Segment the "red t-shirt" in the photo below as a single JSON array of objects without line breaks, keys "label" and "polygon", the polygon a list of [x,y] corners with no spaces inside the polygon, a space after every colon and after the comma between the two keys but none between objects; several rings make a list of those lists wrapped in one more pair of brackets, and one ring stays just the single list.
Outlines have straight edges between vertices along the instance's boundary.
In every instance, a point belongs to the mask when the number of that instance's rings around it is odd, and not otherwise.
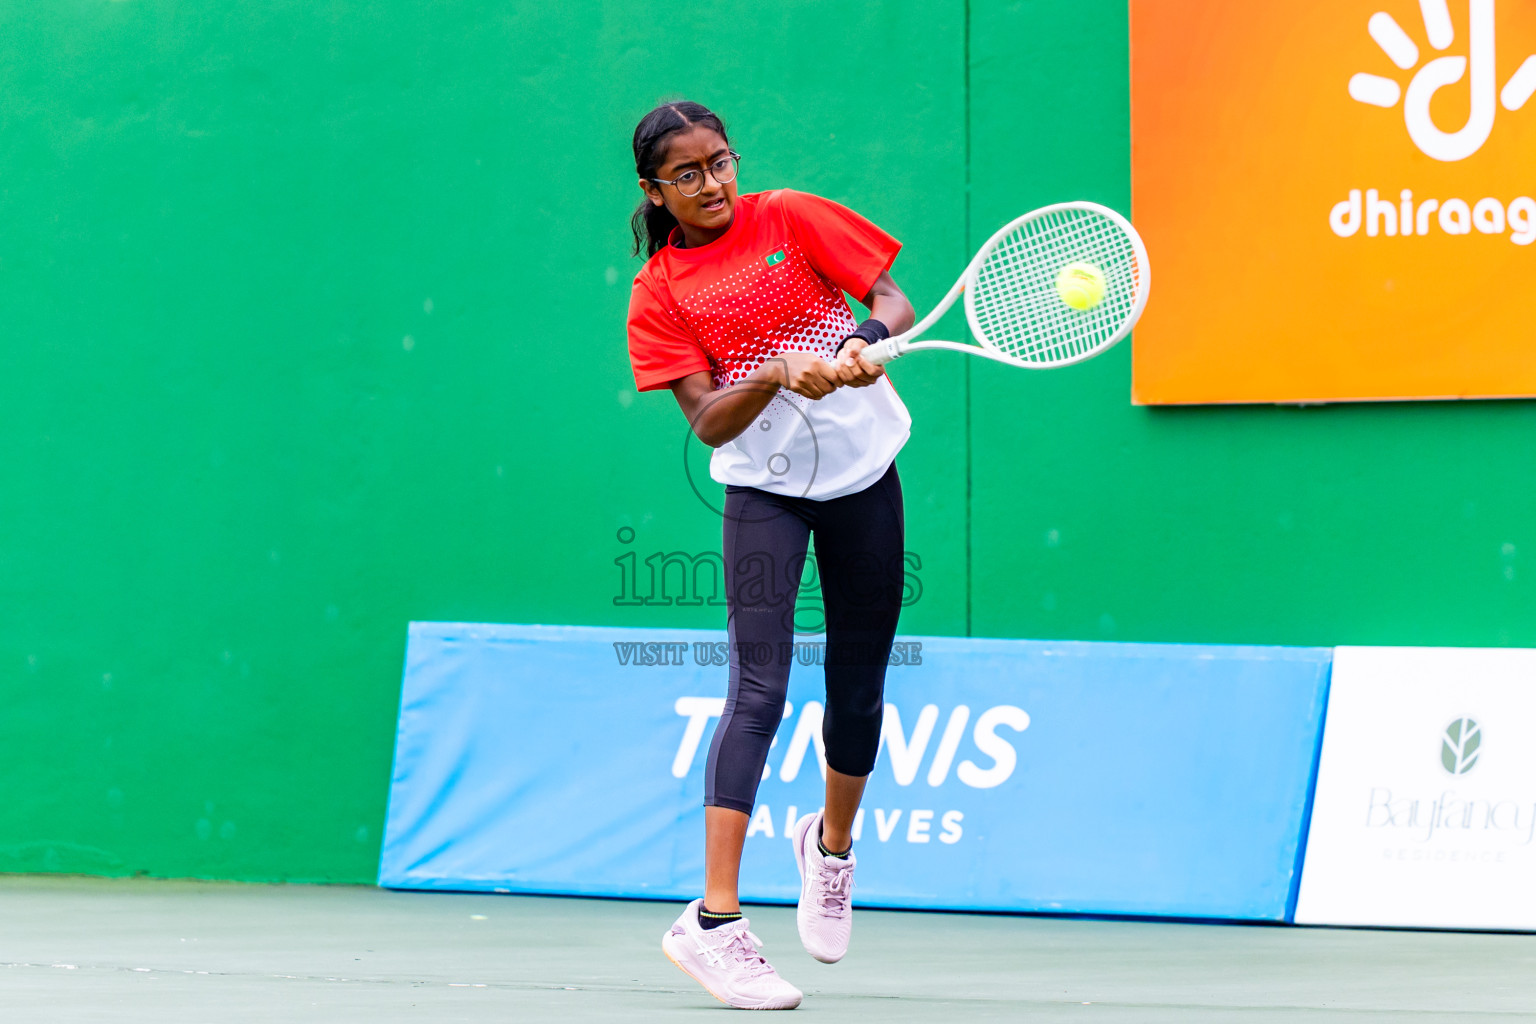
[{"label": "red t-shirt", "polygon": [[651,257],[634,281],[628,321],[629,349],[637,386],[642,391],[660,388],[694,372],[712,369],[716,388],[739,381],[781,350],[818,351],[830,356],[856,323],[834,338],[830,334],[852,316],[842,293],[865,297],[879,274],[891,267],[901,244],[868,220],[837,203],[809,194],[786,189],[738,196],[731,225],[723,236],[699,248],[681,249],[671,245]]},{"label": "red t-shirt", "polygon": [[[878,276],[892,265],[901,244],[868,220],[832,201],[789,189],[738,196],[730,228],[712,243],[689,250],[670,245],[650,258],[634,281],[628,320],[629,351],[638,389],[655,390],[692,373],[709,370],[716,390],[741,381],[768,359],[790,349],[813,353],[831,361],[843,339],[858,326],[843,294],[865,297]],[[867,388],[840,388],[815,402],[781,389],[750,428],[712,454],[711,475],[717,481],[823,501],[864,489],[883,475],[910,434],[910,417],[887,378]]]}]

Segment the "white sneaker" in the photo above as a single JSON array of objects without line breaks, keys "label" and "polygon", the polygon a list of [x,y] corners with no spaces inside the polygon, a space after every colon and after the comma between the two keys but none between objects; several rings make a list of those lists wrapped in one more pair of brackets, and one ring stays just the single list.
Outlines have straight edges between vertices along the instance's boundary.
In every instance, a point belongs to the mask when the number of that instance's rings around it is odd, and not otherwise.
[{"label": "white sneaker", "polygon": [[767,1010],[796,1008],[802,1000],[802,993],[779,976],[758,950],[762,942],[748,930],[748,920],[744,918],[707,930],[701,927],[697,916],[704,900],[698,899],[688,905],[662,940],[663,951],[674,964],[722,1002],[734,1008]]},{"label": "white sneaker", "polygon": [[797,911],[798,930],[805,950],[816,959],[825,963],[835,963],[846,954],[851,934],[851,891],[856,860],[851,850],[846,858],[823,857],[819,848],[823,813],[802,815],[793,828],[791,837],[802,884]]}]

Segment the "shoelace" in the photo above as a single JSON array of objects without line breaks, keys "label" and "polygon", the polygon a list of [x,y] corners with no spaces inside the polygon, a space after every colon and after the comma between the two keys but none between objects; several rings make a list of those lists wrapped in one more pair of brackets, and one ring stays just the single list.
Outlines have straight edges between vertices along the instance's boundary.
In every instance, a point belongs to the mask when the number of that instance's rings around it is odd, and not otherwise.
[{"label": "shoelace", "polygon": [[707,936],[714,934],[719,936],[720,941],[709,943],[700,941],[700,952],[712,966],[737,970],[749,978],[772,972],[772,968],[758,951],[763,944],[757,936],[744,927],[726,925],[703,934]]},{"label": "shoelace", "polygon": [[818,894],[818,902],[823,912],[832,912],[832,916],[841,917],[848,915],[850,907],[849,901],[853,882],[853,867],[851,863],[840,867],[828,864],[824,859],[820,867],[821,876],[821,890]]}]

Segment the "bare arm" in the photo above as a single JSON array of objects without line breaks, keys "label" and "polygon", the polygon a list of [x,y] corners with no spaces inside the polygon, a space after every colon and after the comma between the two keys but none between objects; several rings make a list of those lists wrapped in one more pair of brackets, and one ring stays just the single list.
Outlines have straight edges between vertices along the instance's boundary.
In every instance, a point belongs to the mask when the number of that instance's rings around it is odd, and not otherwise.
[{"label": "bare arm", "polygon": [[672,382],[671,389],[695,434],[708,446],[718,447],[741,435],[783,387],[810,399],[819,399],[839,387],[838,370],[814,354],[789,350],[767,360],[746,378],[728,387],[716,390],[709,372],[699,371]]},{"label": "bare arm", "polygon": [[[871,318],[879,320],[886,325],[893,337],[910,329],[915,321],[915,310],[887,270],[879,275],[868,294],[860,300],[870,311]],[[854,338],[843,347],[836,364],[837,378],[840,384],[853,387],[863,387],[874,383],[884,372],[884,368],[864,361],[858,354],[869,345],[863,338]]]},{"label": "bare arm", "polygon": [[892,335],[902,334],[915,324],[915,312],[913,306],[893,279],[888,271],[883,271],[873,284],[869,293],[860,300],[870,311],[871,317],[885,323]]}]

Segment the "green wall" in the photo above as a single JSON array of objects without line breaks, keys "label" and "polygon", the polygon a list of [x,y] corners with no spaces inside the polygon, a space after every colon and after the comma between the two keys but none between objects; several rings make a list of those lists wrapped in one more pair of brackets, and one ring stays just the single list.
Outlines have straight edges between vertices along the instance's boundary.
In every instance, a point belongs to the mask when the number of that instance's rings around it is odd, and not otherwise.
[{"label": "green wall", "polygon": [[[689,489],[684,462],[702,479],[705,459],[667,395],[634,395],[624,350],[632,125],[654,100],[686,93],[719,108],[732,125],[746,190],[792,185],[852,204],[907,242],[895,274],[921,309],[938,299],[980,239],[1017,211],[1071,197],[1129,207],[1126,10],[1117,2],[539,4],[267,0],[230,7],[158,0],[0,3],[0,566],[0,869],[334,881],[373,880],[385,802],[406,624],[415,619],[718,627],[718,607],[621,604],[619,558],[714,549],[719,519]],[[1536,408],[1524,403],[1153,410],[1129,405],[1129,347],[1099,359],[1058,373],[1030,374],[960,357],[916,356],[892,372],[918,422],[901,462],[921,595],[903,617],[907,633],[1283,643],[1535,644]]]}]

